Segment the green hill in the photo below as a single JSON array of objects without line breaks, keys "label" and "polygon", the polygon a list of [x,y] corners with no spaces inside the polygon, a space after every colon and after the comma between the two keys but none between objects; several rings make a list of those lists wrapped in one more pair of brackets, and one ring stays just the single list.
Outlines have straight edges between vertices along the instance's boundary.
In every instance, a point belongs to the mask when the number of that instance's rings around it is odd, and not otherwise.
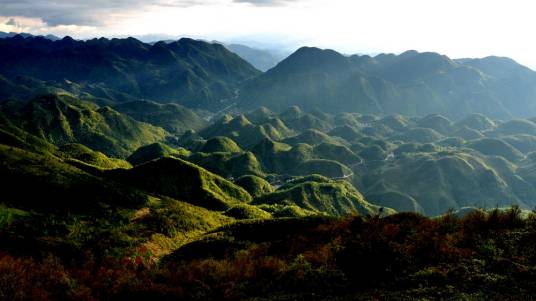
[{"label": "green hill", "polygon": [[2,120],[0,113],[0,144],[12,146],[23,149],[28,151],[40,153],[54,153],[58,150],[56,146],[44,140],[21,129],[10,124],[9,120]]},{"label": "green hill", "polygon": [[207,126],[207,122],[192,111],[178,104],[160,104],[148,101],[132,101],[118,104],[113,106],[114,109],[131,117],[139,121],[148,123],[163,128],[167,131],[176,135],[181,134],[189,130],[199,130]]},{"label": "green hill", "polygon": [[[409,126],[410,122],[406,117],[399,115],[390,115],[385,117],[378,121],[380,123],[388,127],[393,130],[398,132],[402,131],[407,127]],[[420,127],[427,127],[429,126],[425,126],[429,123],[433,123],[435,120],[423,120],[419,121],[423,126]]]},{"label": "green hill", "polygon": [[267,122],[271,119],[275,117],[275,113],[263,106],[262,106],[257,109],[246,114],[246,118],[254,123],[258,124]]},{"label": "green hill", "polygon": [[470,142],[465,146],[476,150],[486,155],[491,155],[500,156],[505,158],[513,162],[515,162],[523,158],[523,154],[509,144],[499,139],[486,138]]},{"label": "green hill", "polygon": [[61,157],[78,160],[97,167],[105,169],[126,168],[132,167],[129,162],[119,159],[109,158],[102,153],[94,151],[87,147],[83,145],[79,144],[66,144],[59,147],[59,152]]},{"label": "green hill", "polygon": [[[322,177],[314,177],[312,178],[304,177],[286,185],[274,192],[255,199],[254,204],[293,204],[305,209],[320,213],[325,213],[338,216],[342,215],[363,214],[374,214],[378,213],[380,208],[365,201],[363,197],[352,185],[345,181],[335,181]],[[393,212],[385,209],[384,213],[388,213]]]},{"label": "green hill", "polygon": [[450,135],[452,136],[461,138],[465,140],[473,140],[480,139],[485,137],[482,133],[477,130],[474,129],[466,126],[462,126],[462,127]]},{"label": "green hill", "polygon": [[309,129],[298,135],[290,138],[285,139],[283,142],[292,145],[302,143],[308,144],[314,146],[324,143],[327,143],[343,145],[345,144],[344,140],[339,139],[331,137],[324,133],[320,131],[312,129]]},{"label": "green hill", "polygon": [[227,152],[205,153],[201,152],[192,154],[187,158],[190,162],[194,163],[206,169],[223,177],[232,177],[236,178],[245,175],[251,175],[264,176],[264,172],[262,166],[253,153],[249,152],[235,154]]},{"label": "green hill", "polygon": [[226,164],[228,169],[230,173],[233,177],[237,177],[249,174],[259,176],[264,176],[264,172],[260,163],[252,152],[245,152],[247,153],[240,154],[231,158]]},{"label": "green hill", "polygon": [[148,200],[148,196],[138,191],[123,185],[96,177],[72,166],[53,156],[33,153],[9,146],[0,145],[0,175],[4,179],[3,202],[17,208],[49,212],[70,212],[85,213],[98,212],[106,208],[101,204],[106,204],[131,208],[137,208],[145,204]]},{"label": "green hill", "polygon": [[222,136],[230,138],[236,142],[241,147],[246,149],[251,147],[258,143],[262,140],[266,138],[274,140],[279,140],[289,135],[290,131],[279,119],[273,119],[263,124],[254,124],[243,115],[240,115],[235,117],[223,118],[217,121],[210,126],[199,132],[199,134],[206,138],[210,138]]},{"label": "green hill", "polygon": [[486,116],[482,114],[477,113],[473,113],[456,123],[456,126],[459,127],[468,126],[466,127],[471,128],[480,131],[489,130],[493,129],[496,125],[493,121]]},{"label": "green hill", "polygon": [[194,205],[206,208],[212,210],[225,210],[236,204],[251,202],[251,197],[246,191],[221,177],[214,174],[198,166],[180,159],[166,157],[158,160],[139,165],[129,170],[113,170],[106,173],[107,176],[118,181],[139,187],[149,192],[174,198],[188,202]]},{"label": "green hill", "polygon": [[289,173],[293,175],[306,176],[312,174],[318,174],[326,177],[333,178],[345,178],[350,177],[353,173],[349,168],[342,164],[337,161],[321,159],[314,159],[310,160],[306,160],[296,166],[289,169]]},{"label": "green hill", "polygon": [[359,156],[363,158],[364,160],[369,161],[379,161],[384,160],[387,156],[387,154],[383,148],[375,144],[370,146],[366,147],[359,152]]},{"label": "green hill", "polygon": [[524,134],[517,134],[519,135],[514,135],[510,136],[502,137],[502,140],[516,148],[518,150],[525,154],[526,154],[530,152],[536,151],[536,136]]},{"label": "green hill", "polygon": [[424,143],[435,142],[441,139],[443,136],[435,130],[427,128],[414,128],[401,134],[394,137],[393,139],[397,140],[401,140],[405,142],[413,142]]},{"label": "green hill", "polygon": [[417,121],[417,127],[432,129],[442,134],[446,134],[450,132],[452,128],[452,122],[447,118],[443,116],[435,114],[431,114],[433,115],[428,115]]},{"label": "green hill", "polygon": [[[371,166],[368,172],[356,172],[353,181],[366,196],[376,196],[391,192],[401,193],[414,199],[427,215],[438,215],[444,213],[450,208],[456,209],[466,206],[471,206],[487,208],[517,204],[526,208],[532,207],[533,201],[527,194],[534,190],[512,170],[495,161],[493,157],[485,158],[477,153],[461,152],[442,152],[437,153],[423,153],[400,157],[390,165]],[[375,201],[371,197],[369,201]]]},{"label": "green hill", "polygon": [[155,127],[148,124],[139,122],[108,107],[99,108],[92,104],[83,102],[66,95],[48,95],[36,98],[25,104],[9,102],[1,105],[0,110],[12,124],[48,142],[59,146],[64,144],[77,143],[85,145],[92,149],[113,157],[125,157],[142,145],[164,140],[166,133],[162,128]]},{"label": "green hill", "polygon": [[154,143],[152,144],[146,145],[139,148],[130,155],[126,160],[133,165],[138,165],[150,161],[164,157],[169,156],[179,156],[180,152],[164,144],[160,143]]},{"label": "green hill", "polygon": [[278,142],[273,141],[269,139],[264,139],[254,146],[251,150],[258,160],[262,163],[263,167],[270,171],[273,170],[281,170],[286,167],[281,165],[284,162],[280,162],[279,157],[286,152],[293,148],[290,145]]},{"label": "green hill", "polygon": [[223,213],[227,216],[240,220],[245,219],[256,220],[271,219],[272,215],[268,212],[256,206],[245,204],[237,204]]},{"label": "green hill", "polygon": [[511,120],[497,126],[493,132],[496,134],[505,135],[525,134],[532,135],[536,135],[536,123],[529,120]]},{"label": "green hill", "polygon": [[239,153],[242,151],[238,145],[231,139],[227,137],[223,137],[219,136],[220,137],[215,137],[208,140],[207,141],[200,151],[207,153],[218,152]]},{"label": "green hill", "polygon": [[273,192],[273,186],[265,180],[259,177],[252,175],[246,175],[237,179],[234,183],[242,187],[249,192],[252,196],[257,197]]},{"label": "green hill", "polygon": [[349,142],[352,142],[357,140],[361,138],[363,138],[364,134],[363,134],[357,129],[351,126],[345,125],[346,126],[342,126],[335,128],[329,132],[330,137],[331,136],[340,137],[344,139]]},{"label": "green hill", "polygon": [[285,117],[287,116],[284,111],[280,116],[286,126],[289,128],[299,132],[312,129],[324,132],[328,132],[332,127],[330,123],[315,116],[311,114],[303,113],[298,116],[294,118],[290,117]]},{"label": "green hill", "polygon": [[348,147],[334,144],[326,143],[321,144],[316,146],[313,151],[315,157],[319,159],[325,159],[338,161],[344,164],[351,164],[360,162],[361,158],[351,151]]}]

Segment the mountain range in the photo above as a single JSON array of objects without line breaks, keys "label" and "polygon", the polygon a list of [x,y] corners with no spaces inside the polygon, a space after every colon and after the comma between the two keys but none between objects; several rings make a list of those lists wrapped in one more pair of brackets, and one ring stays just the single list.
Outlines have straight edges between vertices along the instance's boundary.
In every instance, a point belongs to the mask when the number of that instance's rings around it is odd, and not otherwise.
[{"label": "mountain range", "polygon": [[346,56],[332,50],[304,47],[263,73],[222,45],[187,39],[147,44],[132,38],[77,41],[68,37],[55,41],[44,38],[18,35],[0,40],[0,175],[3,184],[0,205],[0,300],[321,300],[510,299],[516,295],[533,296],[536,280],[536,153],[535,72],[509,59],[497,57],[454,60],[440,54],[409,51],[399,55]]},{"label": "mountain range", "polygon": [[11,38],[16,36],[19,35],[26,38],[27,37],[42,37],[51,40],[55,41],[56,40],[60,40],[61,38],[57,36],[51,34],[43,35],[38,35],[38,36],[28,33],[8,32],[4,32],[0,31],[0,39],[7,38]]},{"label": "mountain range", "polygon": [[[103,38],[84,41],[78,41],[68,37],[55,41],[37,37],[24,38],[19,35],[12,38],[0,40],[0,73],[7,82],[18,88],[17,78],[21,76],[52,83],[52,86],[67,85],[66,90],[75,90],[79,93],[87,92],[101,98],[119,98],[123,97],[154,100],[162,102],[173,102],[201,108],[217,107],[224,99],[234,97],[239,84],[245,80],[261,73],[235,54],[218,44],[214,44],[188,39],[183,39],[170,43],[160,42],[152,45],[143,43],[133,38],[108,40]],[[77,87],[69,87],[70,83],[75,83]]]},{"label": "mountain range", "polygon": [[374,57],[357,55],[345,56],[334,51],[307,47],[300,49],[272,69],[261,75],[246,82],[240,92],[240,103],[243,107],[251,109],[262,105],[274,110],[282,110],[292,105],[297,105],[306,110],[318,109],[329,112],[353,112],[377,114],[400,114],[412,116],[419,116],[436,113],[456,119],[461,118],[471,113],[483,113],[493,118],[506,119],[517,117],[529,117],[536,114],[535,95],[536,72],[517,63],[511,59],[499,57],[488,57],[481,59],[454,60],[436,53],[419,53],[415,51],[409,51],[399,55],[381,54]]},{"label": "mountain range", "polygon": [[247,61],[259,70],[264,72],[274,67],[287,56],[283,53],[270,50],[259,49],[240,44],[225,44],[226,48],[235,53]]}]

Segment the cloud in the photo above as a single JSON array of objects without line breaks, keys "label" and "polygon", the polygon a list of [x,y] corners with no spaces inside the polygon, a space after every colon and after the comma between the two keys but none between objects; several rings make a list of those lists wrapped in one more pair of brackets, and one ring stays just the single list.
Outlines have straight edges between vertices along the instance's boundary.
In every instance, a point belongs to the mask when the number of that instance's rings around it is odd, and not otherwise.
[{"label": "cloud", "polygon": [[15,26],[19,26],[18,25],[15,19],[14,18],[10,18],[5,24],[6,25],[13,26],[17,27]]},{"label": "cloud", "polygon": [[292,3],[293,2],[297,2],[297,0],[233,0],[233,2],[238,3],[245,3],[250,4],[256,6],[280,6]]},{"label": "cloud", "polygon": [[32,18],[39,18],[49,26],[68,25],[91,26],[98,26],[117,21],[113,19],[118,15],[125,15],[131,12],[144,9],[150,7],[189,7],[213,2],[216,0],[90,0],[0,0],[0,16],[16,16]]},{"label": "cloud", "polygon": [[0,0],[0,16],[9,17],[21,17],[41,19],[48,26],[70,25],[85,26],[102,26],[121,21],[121,19],[152,8],[165,7],[183,8],[206,5],[219,4],[230,4],[245,3],[254,6],[264,7],[269,6],[280,6],[296,2],[301,0]]}]

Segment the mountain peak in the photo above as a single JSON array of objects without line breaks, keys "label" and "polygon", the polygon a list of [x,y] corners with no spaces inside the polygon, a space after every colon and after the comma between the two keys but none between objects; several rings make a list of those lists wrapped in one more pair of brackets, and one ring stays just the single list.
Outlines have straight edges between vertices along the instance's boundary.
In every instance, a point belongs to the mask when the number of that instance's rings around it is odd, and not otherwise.
[{"label": "mountain peak", "polygon": [[321,49],[314,47],[302,47],[292,54],[272,69],[267,72],[270,73],[279,73],[277,72],[290,73],[319,72],[326,73],[344,75],[350,71],[350,66],[348,58],[333,50],[327,49]]}]

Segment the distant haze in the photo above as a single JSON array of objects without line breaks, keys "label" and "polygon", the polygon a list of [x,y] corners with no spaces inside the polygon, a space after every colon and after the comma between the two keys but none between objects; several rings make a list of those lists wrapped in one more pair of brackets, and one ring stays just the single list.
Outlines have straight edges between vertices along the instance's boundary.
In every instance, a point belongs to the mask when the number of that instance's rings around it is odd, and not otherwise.
[{"label": "distant haze", "polygon": [[106,36],[169,37],[187,36],[211,40],[240,43],[260,48],[275,48],[292,50],[302,45],[308,45],[334,49],[344,53],[373,53],[386,52],[399,53],[409,49],[439,52],[454,58],[469,57],[482,57],[490,55],[508,56],[532,68],[536,68],[536,44],[533,40],[533,30],[536,26],[536,19],[532,16],[536,9],[536,3],[532,1],[462,0],[439,1],[419,0],[362,0],[124,0],[96,1],[78,0],[0,0],[0,31],[28,32],[35,34],[71,35],[76,38]]}]

